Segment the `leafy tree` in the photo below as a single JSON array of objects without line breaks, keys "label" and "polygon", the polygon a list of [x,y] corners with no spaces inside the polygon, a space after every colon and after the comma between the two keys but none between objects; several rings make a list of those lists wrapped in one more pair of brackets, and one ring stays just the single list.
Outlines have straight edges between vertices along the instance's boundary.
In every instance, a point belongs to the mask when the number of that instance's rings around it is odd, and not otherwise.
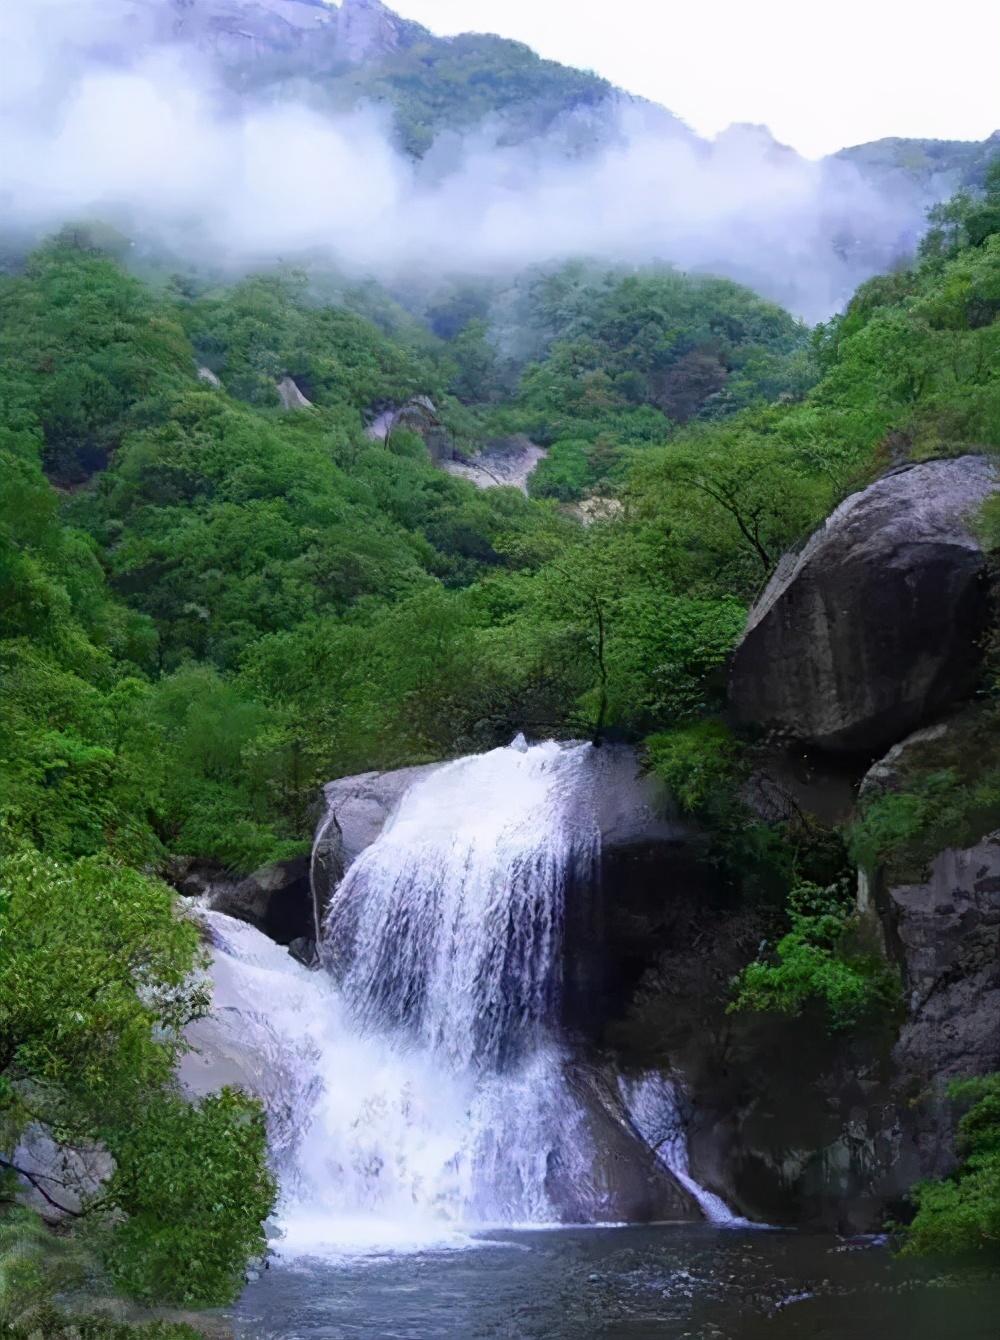
[{"label": "leafy tree", "polygon": [[[258,1105],[227,1091],[191,1106],[175,1092],[174,1072],[185,1024],[206,1011],[208,999],[195,971],[200,959],[198,928],[176,915],[168,888],[105,857],[87,857],[66,866],[18,844],[0,861],[0,947],[6,968],[0,979],[0,1166],[25,1178],[52,1205],[93,1224],[113,1277],[132,1294],[160,1301],[228,1302],[239,1289],[246,1259],[264,1249],[261,1224],[273,1204],[274,1186],[266,1167],[264,1132]],[[83,1182],[65,1190],[17,1165],[12,1154],[27,1123],[46,1131],[57,1148],[106,1148],[116,1161],[113,1177],[97,1189]]]}]

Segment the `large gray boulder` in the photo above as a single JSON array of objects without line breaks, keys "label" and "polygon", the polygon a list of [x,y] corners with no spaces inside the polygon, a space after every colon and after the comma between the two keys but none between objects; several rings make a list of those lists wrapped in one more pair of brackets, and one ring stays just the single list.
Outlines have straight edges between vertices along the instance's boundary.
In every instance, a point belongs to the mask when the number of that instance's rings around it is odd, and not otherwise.
[{"label": "large gray boulder", "polygon": [[731,666],[730,699],[737,720],[776,729],[814,746],[847,753],[877,754],[972,690],[977,675],[981,636],[987,615],[986,558],[969,525],[971,513],[999,487],[996,467],[987,457],[970,455],[903,466],[845,500],[797,554],[786,555],[752,612]]}]

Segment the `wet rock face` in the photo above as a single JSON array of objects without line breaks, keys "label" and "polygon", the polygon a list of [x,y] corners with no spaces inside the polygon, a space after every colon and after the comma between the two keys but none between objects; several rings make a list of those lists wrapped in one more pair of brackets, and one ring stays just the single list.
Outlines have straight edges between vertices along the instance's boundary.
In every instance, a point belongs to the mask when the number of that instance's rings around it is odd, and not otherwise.
[{"label": "wet rock face", "polygon": [[978,672],[979,641],[987,616],[986,560],[969,527],[970,513],[999,486],[995,467],[983,456],[968,456],[901,467],[843,502],[797,555],[786,555],[751,615],[731,667],[730,700],[739,721],[775,728],[809,744],[832,751],[874,755],[970,692]]},{"label": "wet rock face", "polygon": [[[657,1012],[646,1021],[646,1031],[683,1073],[692,1106],[691,1161],[694,1175],[748,1217],[852,1232],[875,1230],[899,1210],[911,1186],[922,1178],[946,1175],[954,1167],[957,1111],[946,1094],[950,1080],[1000,1071],[1000,829],[969,848],[940,852],[923,876],[908,884],[873,879],[869,911],[880,918],[887,950],[900,969],[906,1012],[903,1022],[890,1018],[868,1035],[831,1037],[821,1017],[726,1016],[729,977],[754,952],[752,926],[741,938],[739,922],[726,913],[715,920],[697,905],[675,927],[672,947],[660,970],[665,987]],[[910,749],[929,743],[924,732]]]},{"label": "wet rock face", "polygon": [[548,1171],[546,1189],[565,1223],[700,1221],[705,1216],[693,1198],[637,1134],[624,1109],[612,1075],[595,1066],[578,1063],[568,1066],[567,1080],[580,1105],[589,1141],[597,1156],[583,1170],[563,1168],[555,1161]]}]

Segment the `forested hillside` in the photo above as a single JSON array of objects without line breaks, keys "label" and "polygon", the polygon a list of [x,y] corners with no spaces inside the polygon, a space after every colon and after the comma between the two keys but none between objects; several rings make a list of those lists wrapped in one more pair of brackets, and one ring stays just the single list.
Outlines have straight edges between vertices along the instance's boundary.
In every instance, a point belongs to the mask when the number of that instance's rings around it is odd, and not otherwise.
[{"label": "forested hillside", "polygon": [[[840,877],[838,837],[808,850],[750,818],[738,800],[744,740],[723,722],[724,667],[752,601],[779,561],[851,491],[900,461],[1000,448],[1000,179],[993,168],[984,189],[939,212],[916,263],[864,284],[844,314],[812,332],[734,283],[654,268],[626,271],[576,265],[531,273],[512,286],[454,284],[417,302],[315,273],[266,273],[231,284],[155,271],[136,278],[93,229],[72,228],[11,265],[0,281],[0,388],[3,480],[0,520],[0,820],[5,866],[0,936],[15,965],[0,987],[0,1111],[10,1134],[34,1121],[75,1142],[102,1141],[118,1162],[94,1251],[118,1286],[141,1298],[212,1304],[233,1294],[272,1198],[258,1113],[234,1094],[189,1107],[169,1088],[178,1026],[205,1008],[195,988],[181,988],[199,952],[191,926],[172,919],[163,876],[175,857],[195,857],[239,873],[306,848],[317,785],[342,774],[434,760],[528,736],[630,739],[705,826],[736,897],[763,899],[797,942],[797,997],[826,1000],[839,1027],[892,999],[891,983],[843,954],[827,919],[848,915],[802,902],[802,882]],[[447,474],[412,427],[372,440],[365,424],[416,397],[430,398],[451,451],[460,456],[503,434],[525,433],[550,450],[529,488],[480,490]],[[743,980],[742,1006],[771,1005],[786,983],[763,972]],[[614,503],[604,520],[585,526],[569,504],[600,494]],[[975,827],[996,823],[1000,805],[977,791]],[[289,376],[309,403],[288,411],[276,389]],[[933,1242],[935,1202],[927,1196],[921,1233]],[[856,841],[892,842],[873,820]],[[97,904],[114,931],[91,935]],[[981,692],[996,692],[990,659]],[[212,1152],[193,1170],[193,1147]]]}]

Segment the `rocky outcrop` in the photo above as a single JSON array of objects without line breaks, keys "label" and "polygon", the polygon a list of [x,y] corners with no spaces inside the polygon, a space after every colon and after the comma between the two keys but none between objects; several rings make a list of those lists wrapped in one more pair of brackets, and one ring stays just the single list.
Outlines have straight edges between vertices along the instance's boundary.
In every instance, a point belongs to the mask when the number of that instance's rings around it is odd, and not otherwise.
[{"label": "rocky outcrop", "polygon": [[786,555],[751,615],[731,666],[730,701],[739,721],[770,727],[825,750],[875,755],[970,691],[976,679],[987,606],[986,559],[969,526],[970,515],[998,486],[997,470],[987,457],[970,455],[903,466],[842,503],[798,554]]},{"label": "rocky outcrop", "polygon": [[312,941],[314,934],[313,910],[309,876],[309,858],[304,856],[266,865],[240,881],[227,878],[223,872],[197,867],[189,869],[179,881],[175,880],[182,893],[199,897],[204,906],[254,926],[278,944],[288,946],[300,940]]},{"label": "rocky outcrop", "polygon": [[514,487],[527,495],[528,481],[538,464],[547,456],[547,452],[522,435],[490,443],[484,450],[467,457],[442,461],[442,468],[451,475],[465,479],[482,489],[498,487]]},{"label": "rocky outcrop", "polygon": [[130,49],[138,44],[186,44],[226,66],[245,66],[266,60],[270,67],[292,68],[296,73],[317,73],[341,62],[353,63],[380,59],[430,36],[424,28],[395,14],[378,0],[345,0],[338,6],[325,0],[128,0],[126,12],[129,21],[120,41]]},{"label": "rocky outcrop", "polygon": [[1000,830],[994,830],[969,849],[944,851],[935,858],[925,880],[876,890],[876,901],[902,965],[907,1011],[893,1055],[898,1081],[906,1094],[913,1117],[921,1175],[941,1175],[952,1165],[953,1113],[945,1091],[950,1080],[1000,1071]]},{"label": "rocky outcrop", "polygon": [[417,396],[401,405],[384,408],[370,421],[365,430],[366,436],[371,440],[388,446],[393,433],[399,429],[407,429],[423,438],[432,460],[437,461],[443,460],[452,450],[450,435],[440,419],[434,402],[428,396]]},{"label": "rocky outcrop", "polygon": [[380,773],[373,772],[342,778],[329,783],[323,788],[320,820],[315,833],[310,866],[311,893],[314,931],[318,940],[331,895],[356,857],[378,837],[402,796],[411,784],[443,764],[432,764]]},{"label": "rocky outcrop", "polygon": [[378,0],[342,0],[337,21],[338,54],[344,59],[354,64],[389,55],[430,35],[417,24],[403,19]]},{"label": "rocky outcrop", "polygon": [[338,11],[321,0],[128,0],[126,11],[128,22],[120,40],[130,49],[139,44],[185,44],[225,65],[243,65],[265,59],[284,58],[307,70],[334,60],[338,41]]},{"label": "rocky outcrop", "polygon": [[277,383],[276,387],[281,405],[284,410],[289,411],[312,408],[313,404],[303,393],[291,376],[286,375]]}]

